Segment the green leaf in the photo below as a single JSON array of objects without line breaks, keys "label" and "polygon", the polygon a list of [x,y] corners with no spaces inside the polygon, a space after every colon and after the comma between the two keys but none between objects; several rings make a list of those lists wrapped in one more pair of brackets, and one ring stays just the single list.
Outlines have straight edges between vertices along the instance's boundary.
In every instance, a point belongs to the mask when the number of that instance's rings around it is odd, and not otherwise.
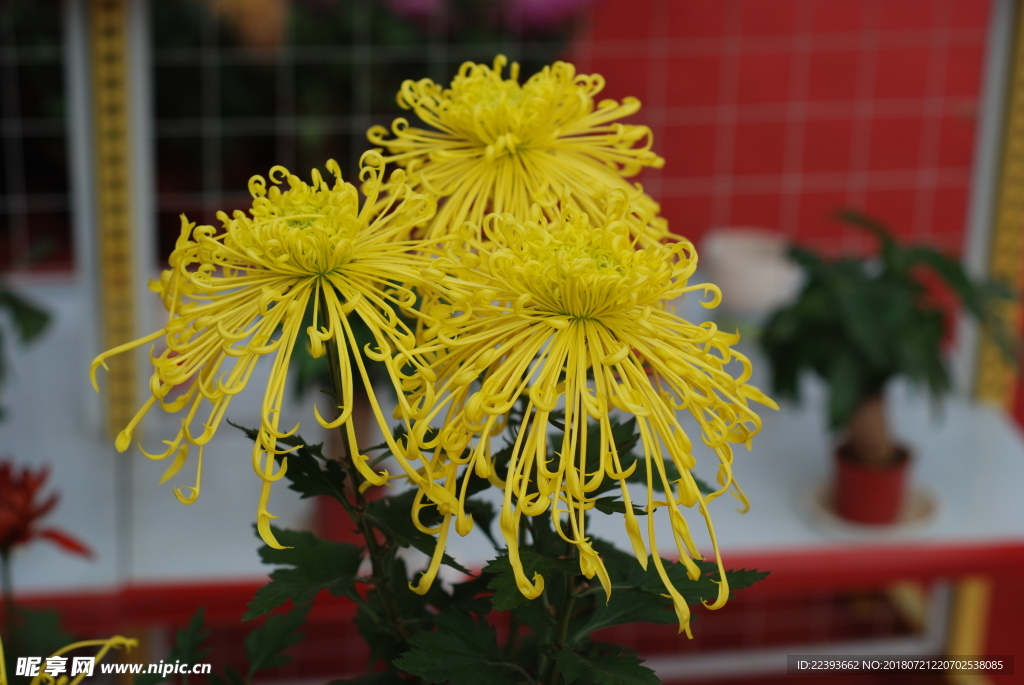
[{"label": "green leaf", "polygon": [[[595,500],[594,504],[594,508],[603,513],[608,514],[625,514],[626,510],[624,501],[613,497],[602,497]],[[634,505],[632,508],[634,514],[638,516],[646,516],[647,512],[643,509],[639,508]]]},{"label": "green leaf", "polygon": [[725,572],[729,582],[730,591],[745,589],[766,578],[771,573],[768,571],[759,571],[755,569],[730,569]]},{"label": "green leaf", "polygon": [[607,627],[638,622],[644,622],[658,624],[674,624],[678,621],[670,600],[658,594],[615,588],[606,604],[603,593],[596,596],[596,602],[593,613],[579,625],[573,627],[572,644],[576,644],[590,634]]},{"label": "green leaf", "polygon": [[249,634],[245,641],[246,652],[249,664],[246,680],[251,681],[254,674],[262,670],[286,665],[292,661],[292,657],[282,654],[286,649],[302,641],[305,635],[296,631],[303,624],[312,605],[307,605],[295,609],[286,614],[276,614],[269,617],[262,626]]},{"label": "green leaf", "polygon": [[58,611],[50,609],[38,610],[28,609],[20,606],[15,608],[15,629],[12,642],[21,656],[48,656],[65,645],[74,641],[74,636],[66,632],[60,627],[61,617]]},{"label": "green leaf", "polygon": [[224,676],[213,673],[206,676],[211,685],[249,685],[239,672],[233,667],[229,665],[224,670]]},{"label": "green leaf", "polygon": [[47,312],[11,290],[0,286],[0,308],[6,308],[10,314],[13,323],[22,344],[28,343],[42,334],[49,324],[51,317]]},{"label": "green leaf", "polygon": [[[634,590],[660,597],[670,606],[670,600],[664,596],[665,588],[650,556],[646,571],[633,556],[600,539],[592,539],[592,546],[600,554],[611,579],[613,588],[612,597],[619,590]],[[696,580],[690,580],[683,564],[662,559],[668,578],[690,605],[716,598],[718,594],[718,584],[714,581],[718,579],[717,563],[706,560],[696,560],[695,564],[701,569],[701,576]],[[739,590],[750,586],[767,576],[769,572],[742,569],[725,571],[731,590]]]},{"label": "green leaf", "polygon": [[660,685],[661,682],[652,670],[642,665],[642,660],[630,654],[609,655],[590,657],[581,656],[569,649],[564,649],[556,653],[555,657],[559,660],[559,669],[567,685]]},{"label": "green leaf", "polygon": [[[210,648],[203,648],[203,643],[208,639],[210,632],[203,629],[205,611],[205,607],[199,607],[186,627],[177,631],[175,641],[164,661],[170,663],[177,661],[190,664],[200,663],[206,655],[210,652]],[[151,685],[169,680],[169,676],[147,673],[133,678],[134,685]],[[182,675],[183,683],[188,683],[188,675]]]},{"label": "green leaf", "polygon": [[[495,592],[490,601],[496,610],[506,611],[526,605],[532,601],[523,596],[517,585],[511,563],[506,551],[502,550],[498,557],[488,563],[483,570],[485,573],[494,575],[487,587]],[[556,559],[541,555],[531,549],[524,547],[520,549],[520,557],[526,576],[532,580],[535,573],[540,573],[550,583],[558,573],[573,576],[581,574],[577,562],[565,559]]]},{"label": "green leaf", "polygon": [[364,640],[370,648],[370,656],[369,663],[376,663],[382,660],[389,663],[399,656],[404,647],[389,630],[386,611],[378,593],[374,588],[367,595],[365,605],[360,605],[356,613],[354,620],[356,626]]},{"label": "green leaf", "polygon": [[352,544],[326,541],[306,531],[292,531],[271,527],[275,537],[288,549],[275,549],[265,545],[258,551],[264,563],[278,565],[287,565],[295,568],[274,570],[270,575],[271,581],[259,589],[249,604],[243,619],[248,620],[266,614],[290,600],[297,606],[311,601],[319,592],[326,590],[335,596],[353,596],[355,592],[354,580],[362,560],[364,550]]},{"label": "green leaf", "polygon": [[407,681],[403,679],[397,674],[387,671],[382,671],[347,680],[338,680],[332,681],[327,685],[406,685]]},{"label": "green leaf", "polygon": [[395,662],[395,666],[430,683],[450,683],[454,685],[518,685],[532,682],[528,675],[519,667],[509,660],[498,645],[495,631],[483,618],[475,622],[470,616],[460,613],[446,613],[438,616],[435,620],[436,628],[435,632],[421,632],[410,640],[413,648],[400,656]]},{"label": "green leaf", "polygon": [[[429,556],[433,555],[437,542],[434,537],[417,529],[412,520],[412,505],[418,490],[410,490],[396,496],[387,497],[371,502],[364,513],[371,523],[387,535],[392,541],[401,546],[415,548]],[[469,570],[457,562],[446,552],[441,559],[443,563],[467,575],[472,575]],[[431,511],[437,512],[435,507],[428,507],[422,511],[422,518],[425,523],[431,520],[427,517]]]},{"label": "green leaf", "polygon": [[[278,439],[284,446],[297,448],[292,454],[278,456],[279,461],[286,457],[288,466],[285,476],[290,482],[289,488],[301,494],[303,499],[322,495],[328,496],[347,504],[345,489],[345,472],[338,461],[324,457],[322,453],[322,443],[310,445],[298,434]],[[258,437],[258,430],[244,427],[234,423],[229,418],[228,423],[241,430],[253,441]]]},{"label": "green leaf", "polygon": [[829,385],[829,396],[828,413],[830,427],[834,429],[846,425],[868,395],[868,389],[863,386],[863,369],[852,355],[841,351],[832,358],[827,377]]}]

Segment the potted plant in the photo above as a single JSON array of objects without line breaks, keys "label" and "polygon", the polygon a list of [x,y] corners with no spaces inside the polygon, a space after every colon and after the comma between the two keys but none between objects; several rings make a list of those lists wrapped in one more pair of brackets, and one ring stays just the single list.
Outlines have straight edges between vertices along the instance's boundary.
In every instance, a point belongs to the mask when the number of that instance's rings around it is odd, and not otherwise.
[{"label": "potted plant", "polygon": [[895,442],[887,424],[883,392],[889,381],[898,375],[927,388],[934,399],[939,399],[950,387],[949,373],[942,354],[947,318],[924,280],[939,281],[955,294],[964,309],[997,335],[1006,350],[1011,349],[988,305],[993,297],[1006,297],[1006,291],[993,283],[977,282],[969,278],[959,262],[923,245],[900,245],[882,223],[849,209],[838,212],[839,220],[872,233],[879,241],[880,251],[877,257],[827,260],[808,250],[792,247],[789,255],[805,271],[806,281],[795,301],[775,311],[767,322],[760,342],[771,363],[775,395],[799,400],[799,376],[808,369],[824,379],[829,389],[828,412],[829,427],[843,438],[837,450],[837,479],[833,502],[837,513],[845,519],[871,524],[893,523],[899,515],[910,452]]}]

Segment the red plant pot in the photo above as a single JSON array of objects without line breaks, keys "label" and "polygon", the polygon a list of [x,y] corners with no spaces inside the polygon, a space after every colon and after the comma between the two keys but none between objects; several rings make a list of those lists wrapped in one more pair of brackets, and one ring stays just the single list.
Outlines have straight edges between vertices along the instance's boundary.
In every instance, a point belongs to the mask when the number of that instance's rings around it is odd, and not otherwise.
[{"label": "red plant pot", "polygon": [[836,514],[847,520],[868,525],[881,525],[894,523],[899,517],[902,509],[906,487],[906,476],[911,456],[906,448],[898,447],[892,461],[885,464],[867,464],[854,460],[847,444],[836,449],[836,477],[834,499]]}]

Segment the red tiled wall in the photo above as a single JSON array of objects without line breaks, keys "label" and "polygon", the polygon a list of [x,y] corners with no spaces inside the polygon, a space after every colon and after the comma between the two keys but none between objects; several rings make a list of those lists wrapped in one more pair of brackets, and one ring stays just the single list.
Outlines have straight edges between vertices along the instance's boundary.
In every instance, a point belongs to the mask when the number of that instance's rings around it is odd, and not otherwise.
[{"label": "red tiled wall", "polygon": [[640,180],[661,205],[673,229],[695,240],[712,226],[755,226],[773,229],[827,252],[867,249],[871,242],[856,232],[838,227],[829,214],[843,205],[862,209],[890,223],[899,235],[960,253],[962,245],[989,3],[983,0],[596,0],[589,27],[569,56],[582,73],[597,72],[606,76],[608,97],[638,96],[645,106],[634,119],[652,126],[656,150],[668,160],[662,170],[645,172]]}]

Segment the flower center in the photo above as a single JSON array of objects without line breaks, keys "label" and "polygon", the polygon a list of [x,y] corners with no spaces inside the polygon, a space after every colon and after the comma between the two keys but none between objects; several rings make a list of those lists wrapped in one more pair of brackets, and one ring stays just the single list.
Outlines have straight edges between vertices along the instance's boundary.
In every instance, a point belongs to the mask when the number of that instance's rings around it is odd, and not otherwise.
[{"label": "flower center", "polygon": [[321,182],[308,185],[296,177],[288,176],[290,188],[282,192],[275,186],[264,192],[257,191],[250,217],[237,212],[224,240],[224,246],[239,263],[235,268],[244,268],[243,263],[250,262],[256,267],[299,276],[325,276],[338,271],[355,259],[359,235],[365,227],[358,213],[358,199],[354,188],[348,185],[330,187]]},{"label": "flower center", "polygon": [[670,275],[667,265],[642,250],[637,250],[624,232],[596,230],[579,221],[551,230],[538,226],[506,227],[505,235],[491,235],[501,247],[492,254],[490,261],[491,274],[511,292],[530,295],[531,309],[540,314],[577,320],[597,320],[652,303],[659,298]]}]

